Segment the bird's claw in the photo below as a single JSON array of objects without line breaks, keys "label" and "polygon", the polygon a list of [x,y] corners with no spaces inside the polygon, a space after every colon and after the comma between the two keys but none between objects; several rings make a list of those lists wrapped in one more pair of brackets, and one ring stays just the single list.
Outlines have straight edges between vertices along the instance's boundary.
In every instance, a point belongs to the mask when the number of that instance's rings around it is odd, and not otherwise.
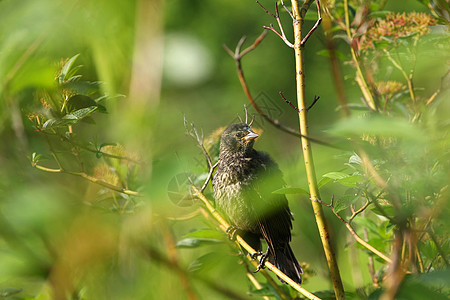
[{"label": "bird's claw", "polygon": [[252,254],[250,256],[251,259],[254,260],[259,256],[264,254],[262,251],[258,250],[259,251],[255,252]]},{"label": "bird's claw", "polygon": [[230,239],[231,240],[235,240],[236,236],[237,228],[235,226],[231,225],[226,229],[226,232],[228,235]]},{"label": "bird's claw", "polygon": [[267,251],[266,253],[262,253],[261,256],[259,263],[256,269],[253,273],[256,273],[260,271],[260,270],[265,268],[265,262],[267,259],[268,255]]}]

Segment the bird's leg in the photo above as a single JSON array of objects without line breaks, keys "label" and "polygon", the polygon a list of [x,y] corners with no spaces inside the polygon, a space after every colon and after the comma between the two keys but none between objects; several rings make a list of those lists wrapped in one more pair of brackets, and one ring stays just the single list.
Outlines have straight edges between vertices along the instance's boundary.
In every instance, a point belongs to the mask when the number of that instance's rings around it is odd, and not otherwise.
[{"label": "bird's leg", "polygon": [[256,273],[262,269],[266,268],[265,267],[265,261],[267,260],[268,256],[269,249],[264,253],[262,253],[259,263],[255,271],[253,272]]},{"label": "bird's leg", "polygon": [[255,260],[258,256],[263,255],[265,254],[260,250],[259,250],[250,255],[250,258],[253,260]]},{"label": "bird's leg", "polygon": [[235,226],[231,225],[226,229],[226,232],[228,235],[230,239],[231,240],[235,240],[237,229]]}]

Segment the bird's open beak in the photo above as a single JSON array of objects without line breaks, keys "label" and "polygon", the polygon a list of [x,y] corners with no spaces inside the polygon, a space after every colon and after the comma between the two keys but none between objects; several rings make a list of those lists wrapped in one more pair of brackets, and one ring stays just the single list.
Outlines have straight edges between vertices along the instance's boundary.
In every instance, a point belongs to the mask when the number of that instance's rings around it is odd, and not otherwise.
[{"label": "bird's open beak", "polygon": [[256,133],[252,131],[250,131],[247,135],[242,138],[242,140],[249,141],[256,139],[256,138],[260,136]]}]

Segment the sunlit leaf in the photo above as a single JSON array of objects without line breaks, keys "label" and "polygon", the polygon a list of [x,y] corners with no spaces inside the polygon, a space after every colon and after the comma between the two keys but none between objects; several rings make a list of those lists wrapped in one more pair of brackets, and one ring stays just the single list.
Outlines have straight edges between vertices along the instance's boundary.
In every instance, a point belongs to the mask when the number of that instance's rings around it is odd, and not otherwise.
[{"label": "sunlit leaf", "polygon": [[71,68],[76,60],[80,55],[81,54],[76,54],[76,55],[69,59],[62,68],[60,73],[59,76],[59,83],[61,84],[66,80],[68,79],[68,73]]},{"label": "sunlit leaf", "polygon": [[342,172],[330,172],[323,175],[321,176],[324,177],[336,180],[342,179],[351,176],[347,174]]},{"label": "sunlit leaf", "polygon": [[196,248],[202,246],[213,244],[221,243],[223,241],[218,239],[197,238],[186,238],[177,242],[176,247],[179,248]]},{"label": "sunlit leaf", "polygon": [[362,175],[357,174],[353,175],[339,179],[338,179],[335,181],[345,186],[354,187],[355,187],[360,183],[362,182],[364,178]]}]

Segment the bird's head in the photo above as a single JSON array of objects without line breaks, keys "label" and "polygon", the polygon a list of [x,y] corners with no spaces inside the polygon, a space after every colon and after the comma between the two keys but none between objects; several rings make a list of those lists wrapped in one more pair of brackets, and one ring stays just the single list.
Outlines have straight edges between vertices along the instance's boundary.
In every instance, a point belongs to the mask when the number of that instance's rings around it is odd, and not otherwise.
[{"label": "bird's head", "polygon": [[227,127],[224,131],[221,138],[221,150],[225,150],[234,153],[245,153],[253,148],[254,141],[259,135],[253,131],[249,125],[245,123],[235,123]]}]

